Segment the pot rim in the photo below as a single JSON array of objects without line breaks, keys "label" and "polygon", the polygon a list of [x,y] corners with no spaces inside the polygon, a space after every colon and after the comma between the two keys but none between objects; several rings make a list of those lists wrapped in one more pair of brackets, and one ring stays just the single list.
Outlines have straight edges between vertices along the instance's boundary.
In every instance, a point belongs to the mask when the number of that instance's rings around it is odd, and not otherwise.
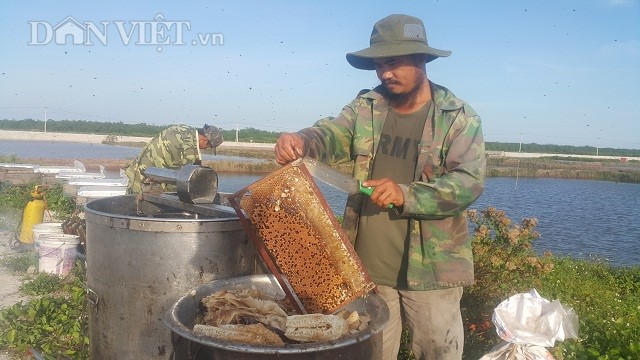
[{"label": "pot rim", "polygon": [[[230,351],[257,354],[297,354],[317,352],[342,348],[360,343],[381,332],[389,318],[389,310],[383,299],[378,294],[370,293],[361,298],[357,299],[343,307],[352,311],[357,310],[361,312],[364,308],[377,310],[376,312],[366,311],[371,318],[369,325],[365,330],[344,336],[337,340],[307,343],[285,344],[281,346],[257,345],[215,339],[207,336],[197,334],[180,320],[180,309],[185,306],[192,306],[199,303],[201,299],[219,290],[237,285],[250,285],[259,288],[265,288],[269,291],[276,291],[284,297],[284,293],[272,274],[266,275],[251,275],[215,280],[207,284],[200,285],[178,300],[169,310],[163,319],[166,326],[181,337],[205,346]],[[356,307],[361,304],[361,308]]]}]

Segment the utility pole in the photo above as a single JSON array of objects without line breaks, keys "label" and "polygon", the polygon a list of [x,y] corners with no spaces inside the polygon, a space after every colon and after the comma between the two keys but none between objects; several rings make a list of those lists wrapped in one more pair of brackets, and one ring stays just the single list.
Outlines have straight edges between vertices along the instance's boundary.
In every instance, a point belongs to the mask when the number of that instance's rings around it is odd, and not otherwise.
[{"label": "utility pole", "polygon": [[239,139],[239,125],[240,124],[236,123],[236,143],[240,141],[238,141]]},{"label": "utility pole", "polygon": [[47,130],[47,109],[45,106],[44,111],[44,131],[46,134]]},{"label": "utility pole", "polygon": [[[516,172],[516,176],[515,189],[517,190],[519,175],[519,171],[520,157],[518,157],[517,160]],[[521,131],[520,135],[519,152],[521,154],[523,133]]]},{"label": "utility pole", "polygon": [[521,152],[522,146],[522,135],[523,135],[521,132],[520,136],[519,151],[520,152]]},{"label": "utility pole", "polygon": [[598,136],[597,141],[596,152],[596,156],[600,155],[599,154],[599,147],[600,139]]}]

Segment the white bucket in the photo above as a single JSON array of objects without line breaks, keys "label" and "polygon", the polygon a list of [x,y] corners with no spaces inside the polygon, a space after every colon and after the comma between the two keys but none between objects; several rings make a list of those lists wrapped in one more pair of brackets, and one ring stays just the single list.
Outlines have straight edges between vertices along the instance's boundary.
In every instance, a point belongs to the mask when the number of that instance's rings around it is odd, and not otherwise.
[{"label": "white bucket", "polygon": [[63,234],[62,223],[56,222],[58,223],[41,223],[33,225],[33,238],[35,242],[41,234]]},{"label": "white bucket", "polygon": [[77,235],[42,233],[35,241],[39,260],[39,271],[62,276],[67,276],[73,267],[76,258],[77,248],[80,241]]}]

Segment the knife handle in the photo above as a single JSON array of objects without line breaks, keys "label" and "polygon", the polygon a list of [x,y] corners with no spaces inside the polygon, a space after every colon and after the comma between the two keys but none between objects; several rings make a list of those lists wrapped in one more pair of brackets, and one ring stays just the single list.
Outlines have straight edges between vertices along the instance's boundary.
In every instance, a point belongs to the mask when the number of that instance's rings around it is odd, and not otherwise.
[{"label": "knife handle", "polygon": [[[369,196],[371,195],[374,189],[374,187],[366,187],[362,185],[362,181],[360,179],[358,182],[359,190],[360,192]],[[388,204],[387,208],[392,208],[395,206],[392,204]]]},{"label": "knife handle", "polygon": [[362,181],[360,179],[358,182],[359,190],[360,192],[369,196],[371,195],[374,189],[374,187],[366,187],[362,185]]}]

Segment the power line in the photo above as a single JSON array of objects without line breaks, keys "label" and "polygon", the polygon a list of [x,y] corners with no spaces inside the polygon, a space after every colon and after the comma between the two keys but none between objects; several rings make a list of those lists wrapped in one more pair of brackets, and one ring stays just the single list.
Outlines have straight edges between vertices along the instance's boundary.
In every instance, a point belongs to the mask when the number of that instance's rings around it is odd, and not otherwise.
[{"label": "power line", "polygon": [[[54,112],[61,112],[81,116],[99,119],[103,119],[113,121],[128,122],[121,119],[116,119],[109,117],[80,113],[59,108],[54,108],[46,106],[42,107],[28,106],[15,107],[5,106],[0,106],[0,109],[48,109]],[[261,128],[266,128],[282,130],[291,131],[296,131],[297,129],[292,128],[261,124],[245,123],[238,121],[233,121],[231,122],[219,122],[216,124],[221,124],[232,125],[234,128],[238,123],[242,123],[246,127],[251,127],[253,126]],[[194,120],[195,121],[182,121],[182,123],[194,124],[198,122]],[[151,123],[150,125],[159,125],[157,124]],[[210,122],[204,121],[205,124]]]},{"label": "power line", "polygon": [[41,106],[37,107],[33,106],[21,106],[17,107],[13,106],[12,107],[6,106],[0,106],[0,108],[5,109],[40,109],[44,108]]},{"label": "power line", "polygon": [[[577,136],[569,136],[547,135],[532,133],[512,132],[510,133],[484,133],[485,137],[508,136],[516,135],[520,136],[535,137],[546,139],[550,138],[559,139],[569,139],[592,140],[606,141],[623,144],[638,146],[640,145],[640,143],[628,141],[599,137]],[[0,109],[42,109],[46,111],[48,109],[54,112],[59,112],[97,119],[102,119],[112,121],[116,121],[129,123],[128,121],[97,115],[88,114],[71,111],[60,108],[56,108],[45,106],[0,106]],[[236,128],[238,124],[242,124],[244,128],[251,127],[273,129],[281,131],[296,131],[299,129],[270,125],[243,122],[241,121],[229,121],[227,122],[212,122],[213,125],[230,125],[234,128]],[[197,122],[195,121],[182,122],[186,124],[194,124]],[[29,116],[30,117],[36,118],[38,114],[34,114]],[[162,125],[157,123],[149,123],[149,125]],[[48,116],[50,120],[50,114]],[[204,123],[208,123],[206,120]]]},{"label": "power line", "polygon": [[558,139],[568,139],[591,140],[589,141],[595,140],[606,141],[624,144],[635,145],[640,145],[640,142],[635,142],[615,139],[605,138],[597,136],[596,137],[582,136],[566,136],[548,135],[528,133],[485,133],[485,138],[494,136],[517,135],[525,135],[531,137],[535,137],[547,139],[549,138]]},{"label": "power line", "polygon": [[58,108],[55,108],[45,107],[45,109],[49,109],[51,110],[58,111],[66,113],[71,114],[82,116],[90,117],[94,118],[103,119],[114,121],[118,121],[123,122],[123,120],[119,119],[112,119],[114,118],[100,116],[87,114],[79,113],[62,109]]}]

